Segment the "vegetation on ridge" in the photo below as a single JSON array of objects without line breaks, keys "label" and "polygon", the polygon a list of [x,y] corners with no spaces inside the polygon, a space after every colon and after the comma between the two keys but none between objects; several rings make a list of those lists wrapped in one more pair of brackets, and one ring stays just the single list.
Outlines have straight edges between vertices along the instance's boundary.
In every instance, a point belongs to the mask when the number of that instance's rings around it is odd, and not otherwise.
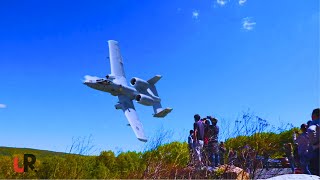
[{"label": "vegetation on ridge", "polygon": [[[23,148],[18,148],[0,147],[0,179],[21,178],[25,178],[32,179],[36,178],[47,179],[90,179],[94,178],[103,179],[125,179],[132,178],[136,179],[147,178],[147,179],[156,178],[219,178],[223,177],[223,172],[219,172],[208,176],[204,176],[186,168],[189,161],[189,154],[187,142],[166,142],[165,139],[171,137],[164,133],[160,133],[159,137],[152,140],[151,146],[145,152],[122,152],[117,155],[111,151],[102,151],[98,156],[84,155],[93,147],[87,146],[83,146],[86,142],[78,140],[74,141],[70,149],[70,153],[63,153]],[[243,146],[248,145],[254,149],[257,156],[267,152],[272,157],[280,157],[285,154],[281,146],[285,143],[292,142],[292,133],[299,128],[293,128],[277,133],[265,130],[267,128],[262,128],[261,123],[265,122],[260,119],[260,123],[255,124],[251,127],[239,127],[238,129],[255,129],[255,131],[245,132],[238,131],[236,137],[227,139],[225,143],[227,149],[232,148],[240,154]],[[23,154],[35,154],[37,160],[35,166],[35,171],[31,171],[24,173],[14,173],[13,162],[13,157],[19,157],[20,161],[19,167],[22,167]],[[243,116],[243,121],[249,117]],[[225,154],[225,161],[227,162],[227,155]],[[256,118],[252,115],[251,118]]]}]

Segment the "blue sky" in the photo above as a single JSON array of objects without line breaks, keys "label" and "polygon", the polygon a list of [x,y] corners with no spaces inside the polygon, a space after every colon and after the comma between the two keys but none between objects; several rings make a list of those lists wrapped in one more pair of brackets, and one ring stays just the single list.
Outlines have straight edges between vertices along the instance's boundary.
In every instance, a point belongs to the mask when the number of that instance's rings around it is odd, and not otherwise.
[{"label": "blue sky", "polygon": [[100,150],[143,150],[144,144],[136,139],[122,112],[114,109],[117,98],[105,93],[99,92],[82,85],[84,75],[90,75],[103,77],[110,72],[107,41],[111,39],[119,41],[127,78],[136,77],[148,79],[157,74],[164,75],[157,85],[163,105],[175,109],[165,119],[156,119],[152,117],[153,109],[135,103],[140,119],[144,126],[147,136],[152,137],[161,128],[175,132],[171,140],[185,140],[193,122],[193,116],[196,112],[203,116],[210,115],[216,116],[222,129],[226,128],[244,111],[248,109],[277,126],[287,122],[297,126],[310,119],[311,110],[319,106],[319,2],[315,0],[281,1],[271,0],[265,1],[239,0],[204,0],[150,1],[140,2],[125,0],[99,1],[0,1],[1,26],[0,31],[0,146],[24,147],[63,151],[71,145],[73,137],[87,137],[91,134],[96,148]]}]

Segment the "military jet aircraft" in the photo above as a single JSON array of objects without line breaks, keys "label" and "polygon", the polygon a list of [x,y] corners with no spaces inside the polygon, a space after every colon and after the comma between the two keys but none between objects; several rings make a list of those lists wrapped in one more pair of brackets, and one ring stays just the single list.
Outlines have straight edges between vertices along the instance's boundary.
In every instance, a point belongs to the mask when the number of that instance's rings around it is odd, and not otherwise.
[{"label": "military jet aircraft", "polygon": [[113,40],[108,40],[109,50],[109,56],[111,69],[111,73],[104,78],[95,77],[89,76],[85,76],[84,84],[94,89],[102,91],[107,92],[114,96],[118,96],[119,102],[115,106],[116,109],[122,109],[127,119],[137,138],[141,141],[146,142],[147,140],[146,136],[145,136],[142,124],[139,120],[134,105],[132,101],[134,100],[139,103],[146,106],[153,106],[154,113],[153,116],[155,117],[162,118],[172,111],[172,108],[162,108],[161,101],[156,88],[155,84],[160,80],[161,76],[157,75],[150,79],[146,81],[139,78],[134,77],[129,81],[132,87],[128,86],[125,75],[124,71],[123,62],[118,42]]}]

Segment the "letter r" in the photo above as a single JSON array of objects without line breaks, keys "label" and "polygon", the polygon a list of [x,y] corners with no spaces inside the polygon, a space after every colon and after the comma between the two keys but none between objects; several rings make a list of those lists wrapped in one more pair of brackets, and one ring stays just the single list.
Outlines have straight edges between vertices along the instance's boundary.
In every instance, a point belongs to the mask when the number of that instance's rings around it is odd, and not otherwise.
[{"label": "letter r", "polygon": [[[32,168],[30,169],[32,170],[34,169],[34,165],[36,161],[36,157],[32,154],[24,154],[24,172],[28,172],[28,167]],[[28,159],[30,156],[31,160],[29,163]]]}]

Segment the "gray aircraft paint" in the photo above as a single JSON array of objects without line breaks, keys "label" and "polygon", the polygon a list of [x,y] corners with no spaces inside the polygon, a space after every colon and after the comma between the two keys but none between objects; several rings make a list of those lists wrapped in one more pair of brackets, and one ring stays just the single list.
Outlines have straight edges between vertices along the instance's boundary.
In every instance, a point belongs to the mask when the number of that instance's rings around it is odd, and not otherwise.
[{"label": "gray aircraft paint", "polygon": [[118,96],[119,102],[115,106],[116,109],[122,109],[129,123],[128,125],[132,128],[137,138],[141,141],[146,142],[147,140],[146,136],[145,136],[142,123],[140,122],[133,103],[133,100],[135,100],[139,103],[148,106],[153,106],[154,112],[154,117],[162,118],[172,111],[172,108],[167,108],[163,109],[161,104],[161,100],[158,94],[155,84],[160,80],[161,76],[157,75],[149,80],[147,81],[137,78],[131,78],[130,83],[133,87],[128,86],[124,70],[123,62],[118,42],[113,40],[108,40],[109,50],[109,55],[111,71],[111,74],[106,76],[106,78],[90,77],[90,79],[86,78],[84,84],[94,89],[101,91],[107,92],[114,96]]}]

